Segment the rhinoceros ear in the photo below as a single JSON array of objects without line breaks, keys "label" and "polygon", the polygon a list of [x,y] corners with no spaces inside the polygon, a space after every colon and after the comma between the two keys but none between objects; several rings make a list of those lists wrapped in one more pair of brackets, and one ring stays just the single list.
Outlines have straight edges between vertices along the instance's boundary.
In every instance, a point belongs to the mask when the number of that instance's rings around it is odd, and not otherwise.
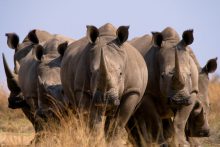
[{"label": "rhinoceros ear", "polygon": [[39,40],[36,34],[36,30],[33,30],[28,33],[28,38],[32,43],[37,44],[39,43]]},{"label": "rhinoceros ear", "polygon": [[61,43],[58,47],[58,51],[61,56],[63,56],[65,52],[65,50],[66,50],[68,46],[68,42],[67,41],[63,43]]},{"label": "rhinoceros ear", "polygon": [[117,33],[117,40],[118,40],[120,44],[122,44],[127,41],[129,33],[128,29],[129,31],[129,26],[120,26],[117,30],[116,35]]},{"label": "rhinoceros ear", "polygon": [[152,32],[154,45],[158,46],[156,47],[161,47],[163,39],[163,37],[161,33],[159,32]]},{"label": "rhinoceros ear", "polygon": [[37,45],[34,47],[33,54],[35,58],[36,59],[40,61],[43,55],[43,47],[41,45]]},{"label": "rhinoceros ear", "polygon": [[194,40],[193,34],[193,30],[191,29],[192,30],[187,30],[183,32],[182,37],[184,39],[182,39],[184,42],[186,46],[192,44]]},{"label": "rhinoceros ear", "polygon": [[16,50],[18,46],[19,42],[19,38],[17,34],[13,33],[6,33],[5,35],[7,38],[7,43],[9,47],[9,48],[14,49]]},{"label": "rhinoceros ear", "polygon": [[87,27],[87,37],[90,43],[95,43],[97,38],[98,38],[99,34],[99,30],[94,26],[89,25],[85,26]]},{"label": "rhinoceros ear", "polygon": [[215,72],[216,68],[217,70],[217,56],[216,58],[208,60],[207,64],[203,67],[203,71],[205,71],[208,75],[208,73],[212,73]]}]

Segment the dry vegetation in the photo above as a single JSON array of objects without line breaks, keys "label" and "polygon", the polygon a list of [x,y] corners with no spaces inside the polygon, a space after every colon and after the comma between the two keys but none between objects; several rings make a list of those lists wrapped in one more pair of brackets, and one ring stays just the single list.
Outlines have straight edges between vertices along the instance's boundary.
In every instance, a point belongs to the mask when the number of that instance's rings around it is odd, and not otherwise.
[{"label": "dry vegetation", "polygon": [[209,116],[209,121],[211,129],[211,135],[210,137],[203,140],[206,145],[203,146],[220,146],[220,101],[219,103],[220,97],[220,83],[219,78],[214,78],[209,86],[209,95],[211,108]]},{"label": "dry vegetation", "polygon": [[[7,92],[5,92],[4,88],[0,86],[0,104],[1,102],[0,109],[0,145],[21,145],[27,144],[33,139],[34,135],[34,131],[32,126],[20,110],[12,110],[7,108]],[[53,130],[54,133],[50,133],[50,138],[46,135],[48,137],[43,138],[41,142],[42,142],[40,146],[81,146],[86,147],[97,146],[95,147],[102,146],[108,146],[104,140],[103,132],[101,131],[96,134],[96,135],[88,133],[88,130],[86,130],[82,121],[76,121],[76,118],[72,117],[69,121],[64,123],[62,130]],[[209,116],[209,120],[211,128],[211,136],[208,138],[204,138],[200,141],[203,142],[203,146],[206,147],[220,146],[220,105],[219,101],[220,95],[220,82],[216,79],[211,82],[209,89],[209,94],[211,106],[211,111]],[[131,146],[127,140],[126,134],[123,140],[118,140],[113,146],[123,146],[121,145],[127,146]]]}]

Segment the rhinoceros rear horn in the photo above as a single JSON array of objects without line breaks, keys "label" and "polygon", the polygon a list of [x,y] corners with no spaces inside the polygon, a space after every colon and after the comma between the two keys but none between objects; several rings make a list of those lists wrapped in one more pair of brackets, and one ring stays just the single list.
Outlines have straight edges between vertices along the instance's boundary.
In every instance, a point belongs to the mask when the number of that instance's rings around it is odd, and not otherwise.
[{"label": "rhinoceros rear horn", "polygon": [[161,33],[159,32],[152,32],[154,44],[155,45],[159,47],[161,47],[163,39],[163,37]]},{"label": "rhinoceros rear horn", "polygon": [[87,37],[90,43],[95,43],[97,38],[98,38],[99,34],[99,30],[94,26],[90,25],[85,26],[87,27]]},{"label": "rhinoceros rear horn", "polygon": [[187,30],[183,32],[182,37],[185,44],[188,45],[192,44],[194,40],[193,34],[193,30],[191,29],[192,30]]},{"label": "rhinoceros rear horn", "polygon": [[58,51],[61,56],[63,56],[65,52],[65,50],[66,50],[68,46],[68,42],[67,41],[63,43],[61,43],[58,47]]},{"label": "rhinoceros rear horn", "polygon": [[20,89],[16,80],[15,76],[10,69],[6,60],[4,54],[2,54],[3,61],[5,72],[7,79],[7,83],[8,87],[11,92],[20,92]]},{"label": "rhinoceros rear horn", "polygon": [[9,48],[13,49],[17,49],[19,42],[19,38],[17,34],[13,33],[6,33],[5,35],[7,38],[7,43],[9,47]]},{"label": "rhinoceros rear horn", "polygon": [[15,74],[18,74],[20,67],[20,65],[18,61],[16,59],[15,62],[15,66],[14,70]]},{"label": "rhinoceros rear horn", "polygon": [[120,26],[117,30],[116,35],[117,33],[117,38],[120,44],[122,44],[127,41],[129,33],[128,29],[129,31],[129,26]]},{"label": "rhinoceros rear horn", "polygon": [[37,45],[34,47],[33,54],[37,60],[41,60],[41,59],[43,55],[43,47],[41,45]]},{"label": "rhinoceros rear horn", "polygon": [[217,56],[216,58],[208,60],[208,61],[204,68],[203,69],[207,74],[210,73],[216,72],[215,71],[217,68]]},{"label": "rhinoceros rear horn", "polygon": [[32,43],[37,44],[39,43],[39,40],[36,34],[36,30],[33,30],[28,33],[28,38]]}]

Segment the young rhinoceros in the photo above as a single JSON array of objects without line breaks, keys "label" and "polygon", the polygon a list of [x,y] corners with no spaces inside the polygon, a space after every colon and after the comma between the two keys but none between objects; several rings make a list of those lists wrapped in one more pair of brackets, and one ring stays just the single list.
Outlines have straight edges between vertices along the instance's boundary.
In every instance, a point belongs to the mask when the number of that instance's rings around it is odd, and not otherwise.
[{"label": "young rhinoceros", "polygon": [[[214,73],[217,68],[217,58],[213,58],[215,59],[210,59],[204,67],[202,67],[198,64],[197,65],[199,72],[199,90],[198,97],[199,99],[195,105],[194,108],[191,113],[187,123],[187,128],[186,133],[188,137],[189,135],[190,144],[197,147],[198,146],[200,146],[200,143],[197,138],[193,138],[196,137],[209,137],[210,133],[210,130],[208,120],[209,111],[210,107],[208,93],[209,78],[208,75],[210,73]],[[198,62],[196,58],[193,59],[199,63]]]},{"label": "young rhinoceros", "polygon": [[[87,115],[89,115],[90,128],[92,128],[100,123],[103,112],[108,116],[105,124],[106,134],[109,130],[111,132],[105,135],[112,137],[116,137],[120,129],[124,128],[128,120],[135,110],[143,95],[147,84],[147,69],[146,64],[143,58],[137,50],[126,42],[128,35],[128,27],[122,26],[116,30],[115,27],[110,24],[106,24],[98,29],[94,26],[87,26],[87,36],[71,44],[64,53],[61,68],[61,79],[65,95],[70,98],[77,111],[82,112]],[[111,131],[115,129],[115,134]]]}]

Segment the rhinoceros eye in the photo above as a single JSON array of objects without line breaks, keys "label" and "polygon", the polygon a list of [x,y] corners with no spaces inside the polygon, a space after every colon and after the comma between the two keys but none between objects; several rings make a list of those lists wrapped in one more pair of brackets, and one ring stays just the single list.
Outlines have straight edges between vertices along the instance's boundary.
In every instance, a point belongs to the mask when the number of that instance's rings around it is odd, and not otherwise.
[{"label": "rhinoceros eye", "polygon": [[174,75],[174,71],[169,71],[169,75],[172,75],[170,76]]}]

